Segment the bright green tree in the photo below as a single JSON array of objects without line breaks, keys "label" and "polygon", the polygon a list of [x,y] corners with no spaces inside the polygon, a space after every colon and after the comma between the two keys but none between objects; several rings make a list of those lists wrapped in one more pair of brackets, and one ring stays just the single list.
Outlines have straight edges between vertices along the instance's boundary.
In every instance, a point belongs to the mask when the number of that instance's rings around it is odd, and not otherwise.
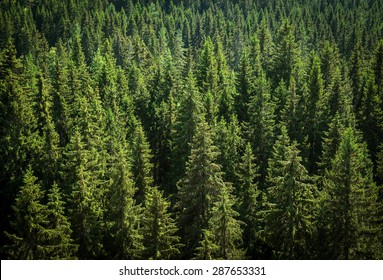
[{"label": "bright green tree", "polygon": [[234,197],[230,193],[230,185],[226,185],[221,189],[217,200],[212,209],[212,215],[209,221],[209,229],[214,237],[214,241],[217,246],[217,250],[213,256],[217,259],[244,259],[245,251],[241,249],[242,243],[242,235],[243,231],[241,227],[242,222],[237,219],[240,214],[233,209],[235,201]]},{"label": "bright green tree", "polygon": [[6,232],[6,236],[10,239],[11,243],[7,248],[8,255],[12,259],[45,259],[49,258],[49,248],[47,247],[49,238],[48,231],[48,227],[47,206],[41,203],[44,198],[44,192],[41,185],[33,174],[32,168],[29,167],[24,176],[24,183],[16,197],[13,207],[15,217],[11,224],[15,233],[10,233]]},{"label": "bright green tree", "polygon": [[143,234],[141,224],[143,210],[141,206],[137,204],[134,198],[136,191],[133,174],[132,175],[130,160],[127,150],[121,143],[117,143],[115,149],[115,153],[110,162],[110,188],[106,195],[108,199],[105,201],[107,212],[105,216],[107,220],[107,227],[108,233],[105,240],[109,250],[109,257],[113,259],[133,259],[142,258],[144,249]]},{"label": "bright green tree", "polygon": [[47,208],[48,230],[48,234],[50,241],[47,247],[49,254],[49,259],[69,259],[76,258],[76,256],[78,245],[75,244],[72,238],[72,234],[71,225],[67,217],[65,210],[65,203],[61,192],[57,184],[54,184],[49,191],[48,196]]},{"label": "bright green tree", "polygon": [[145,251],[144,256],[149,259],[171,259],[177,257],[180,253],[181,244],[180,243],[180,237],[177,235],[178,229],[175,222],[169,212],[170,203],[163,197],[163,193],[157,187],[152,187],[147,192],[145,198],[145,207],[143,223],[144,233],[144,243],[146,248]]},{"label": "bright green tree", "polygon": [[273,250],[275,258],[285,258],[292,259],[309,257],[310,248],[310,239],[314,232],[315,228],[314,223],[315,211],[314,186],[311,178],[303,165],[296,142],[291,144],[286,132],[286,128],[282,127],[281,135],[276,142],[268,171],[268,179],[267,200],[265,209],[262,214],[264,220],[265,228],[259,232]]}]

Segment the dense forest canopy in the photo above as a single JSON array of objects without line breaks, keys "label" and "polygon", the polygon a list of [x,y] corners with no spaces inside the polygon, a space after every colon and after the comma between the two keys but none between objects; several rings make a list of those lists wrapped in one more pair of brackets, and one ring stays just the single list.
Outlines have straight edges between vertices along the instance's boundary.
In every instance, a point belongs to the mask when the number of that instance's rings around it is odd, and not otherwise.
[{"label": "dense forest canopy", "polygon": [[288,0],[185,1],[105,0],[3,0],[0,4],[0,180],[1,207],[0,236],[2,258],[20,259],[383,259],[383,0],[377,0]]}]

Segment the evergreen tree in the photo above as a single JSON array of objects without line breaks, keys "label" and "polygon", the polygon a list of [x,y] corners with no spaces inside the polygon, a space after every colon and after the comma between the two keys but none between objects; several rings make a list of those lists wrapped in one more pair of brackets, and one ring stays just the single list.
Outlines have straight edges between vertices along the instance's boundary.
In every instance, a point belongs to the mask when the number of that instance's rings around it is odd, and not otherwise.
[{"label": "evergreen tree", "polygon": [[243,223],[236,219],[240,214],[233,209],[235,201],[233,197],[230,193],[229,185],[225,185],[221,190],[217,200],[212,209],[212,215],[209,221],[209,228],[214,237],[214,241],[217,246],[217,250],[215,253],[214,258],[221,259],[243,259],[245,253],[243,249],[241,249],[242,241],[242,233],[241,224]]},{"label": "evergreen tree", "polygon": [[281,135],[275,144],[273,154],[268,171],[268,178],[267,201],[263,216],[265,227],[260,233],[266,241],[272,248],[274,252],[274,257],[292,259],[309,257],[310,248],[310,239],[315,229],[314,224],[315,207],[314,192],[314,187],[311,179],[302,163],[302,159],[299,155],[299,151],[297,147],[297,143],[290,144],[289,139],[287,135],[286,128],[282,127]]},{"label": "evergreen tree", "polygon": [[334,159],[332,161],[331,168],[326,173],[324,190],[325,196],[323,210],[326,214],[324,223],[327,225],[328,241],[326,248],[327,258],[347,259],[362,258],[374,258],[376,246],[376,227],[372,224],[376,216],[377,188],[372,177],[372,165],[369,159],[366,147],[359,142],[352,128],[347,128],[342,136],[340,144]]},{"label": "evergreen tree", "polygon": [[279,82],[283,79],[285,82],[290,81],[290,77],[295,67],[298,62],[300,54],[300,50],[297,43],[294,35],[294,31],[293,27],[290,22],[286,18],[283,22],[277,34],[276,43],[275,55],[273,58],[273,65],[271,78],[272,78],[274,86],[278,85]]},{"label": "evergreen tree", "polygon": [[178,109],[176,109],[175,118],[174,130],[172,134],[173,149],[172,162],[173,184],[175,185],[178,180],[184,175],[185,169],[185,164],[190,153],[190,144],[195,133],[196,127],[201,120],[201,116],[204,111],[201,98],[196,86],[196,82],[194,78],[193,73],[189,71],[185,87],[185,91],[180,97]]},{"label": "evergreen tree", "polygon": [[240,121],[248,122],[248,118],[247,105],[250,99],[253,94],[254,86],[254,74],[251,64],[248,52],[246,48],[243,51],[242,56],[240,60],[239,70],[239,74],[237,76],[237,88],[238,94],[236,100],[236,112]]},{"label": "evergreen tree", "polygon": [[263,188],[267,170],[267,163],[268,159],[271,155],[272,150],[272,146],[274,142],[275,116],[275,105],[271,98],[270,89],[270,85],[263,73],[256,81],[256,88],[253,96],[251,96],[248,106],[249,124],[247,129],[253,148],[260,174],[260,187]]},{"label": "evergreen tree", "polygon": [[216,163],[216,159],[218,154],[217,148],[213,144],[212,136],[208,125],[204,120],[197,125],[196,132],[191,145],[191,154],[188,161],[185,176],[180,180],[179,185],[178,200],[176,206],[179,212],[178,220],[178,224],[181,231],[182,239],[182,243],[185,244],[185,253],[184,257],[190,257],[194,254],[196,249],[203,238],[203,230],[209,229],[209,221],[212,215],[212,210],[217,198],[225,184],[222,178],[221,166]]},{"label": "evergreen tree", "polygon": [[199,243],[199,247],[196,248],[195,259],[204,260],[211,260],[216,259],[219,249],[219,245],[216,244],[213,233],[208,229],[201,230],[203,235],[202,239]]},{"label": "evergreen tree", "polygon": [[259,176],[258,171],[258,167],[255,163],[255,158],[253,155],[250,143],[247,143],[245,150],[240,163],[238,175],[240,184],[237,197],[238,197],[240,218],[244,223],[243,243],[248,255],[254,257],[256,250],[256,238],[257,224],[258,222],[256,218],[259,210],[261,210],[259,198],[260,193],[256,179]]},{"label": "evergreen tree", "polygon": [[12,208],[13,208],[15,214],[15,218],[12,223],[13,228],[15,233],[11,234],[6,232],[6,234],[12,243],[10,245],[7,249],[10,258],[15,259],[45,259],[49,257],[49,250],[47,242],[49,241],[48,227],[47,206],[42,204],[42,202],[44,195],[41,185],[33,174],[31,167],[29,167],[24,176],[24,183],[16,197],[15,203]]},{"label": "evergreen tree", "polygon": [[224,180],[232,183],[236,185],[237,181],[237,167],[240,160],[239,155],[239,151],[242,146],[243,139],[241,137],[242,131],[241,133],[240,127],[235,115],[232,115],[228,123],[224,120],[222,120],[216,125],[214,137],[214,142],[220,152],[217,158],[217,162],[222,166],[222,170],[224,174]]},{"label": "evergreen tree", "polygon": [[65,212],[65,204],[60,190],[55,183],[50,190],[48,194],[47,210],[48,228],[48,234],[50,241],[48,246],[49,258],[54,259],[71,259],[76,257],[78,245],[76,245],[71,237],[72,233],[71,226],[70,222],[69,222]]},{"label": "evergreen tree", "polygon": [[138,123],[133,134],[132,147],[133,173],[135,186],[135,188],[137,190],[136,197],[138,203],[141,203],[144,199],[147,188],[151,187],[153,182],[153,177],[152,172],[153,166],[151,162],[151,151],[147,142],[142,126]]},{"label": "evergreen tree", "polygon": [[321,144],[323,131],[326,131],[327,125],[327,104],[324,89],[324,82],[322,76],[319,57],[313,52],[311,59],[308,88],[309,89],[308,93],[309,95],[305,97],[306,110],[305,117],[305,122],[304,126],[305,130],[306,142],[304,152],[305,159],[307,162],[308,171],[312,174],[316,172],[320,154],[322,149]]},{"label": "evergreen tree", "polygon": [[65,172],[63,178],[68,185],[69,197],[69,215],[72,226],[73,234],[75,242],[79,245],[78,252],[79,258],[97,258],[102,256],[102,239],[104,227],[103,220],[103,216],[102,199],[104,192],[101,187],[102,181],[98,162],[96,161],[97,157],[97,152],[93,150],[89,150],[85,147],[82,136],[79,132],[75,132],[66,148],[65,154],[65,162],[63,168]]},{"label": "evergreen tree", "polygon": [[106,243],[109,245],[109,257],[113,259],[137,259],[142,257],[144,249],[143,238],[143,233],[141,225],[143,210],[141,206],[137,204],[134,198],[136,191],[130,164],[126,149],[122,144],[116,144],[114,157],[111,161],[110,172],[110,188],[107,197],[106,206],[108,210],[106,214],[107,226],[108,231]]},{"label": "evergreen tree", "polygon": [[178,229],[169,212],[169,202],[163,197],[163,193],[154,187],[149,189],[145,197],[145,207],[143,225],[145,231],[144,236],[144,242],[146,249],[144,254],[147,259],[171,259],[177,257],[180,253],[180,239],[177,235]]}]

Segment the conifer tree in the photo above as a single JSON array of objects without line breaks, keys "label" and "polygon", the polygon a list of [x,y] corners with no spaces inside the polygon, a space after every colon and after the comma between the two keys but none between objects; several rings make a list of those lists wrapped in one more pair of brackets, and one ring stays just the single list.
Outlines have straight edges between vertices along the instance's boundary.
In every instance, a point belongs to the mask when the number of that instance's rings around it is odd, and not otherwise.
[{"label": "conifer tree", "polygon": [[40,131],[42,138],[42,143],[43,141],[39,168],[39,174],[44,174],[44,181],[47,184],[53,184],[54,181],[58,179],[59,161],[60,157],[59,136],[56,131],[54,123],[52,117],[52,102],[50,96],[50,85],[46,81],[40,73],[38,80],[38,111],[39,116],[38,117],[38,128]]},{"label": "conifer tree", "polygon": [[233,209],[235,201],[233,196],[230,193],[230,185],[227,184],[221,189],[217,200],[212,209],[212,215],[209,221],[209,229],[214,237],[214,241],[217,246],[217,251],[214,256],[217,259],[240,259],[244,258],[245,253],[243,249],[241,249],[242,241],[242,227],[241,229],[242,222],[237,219],[240,214]]},{"label": "conifer tree", "polygon": [[306,169],[302,164],[302,159],[299,155],[299,151],[297,147],[297,143],[290,144],[285,127],[282,127],[281,135],[275,144],[273,154],[268,171],[268,183],[266,209],[264,211],[263,216],[265,227],[260,233],[266,241],[272,248],[274,252],[274,257],[292,259],[309,257],[310,249],[310,239],[314,231],[314,215],[315,211],[314,188],[312,181]]},{"label": "conifer tree", "polygon": [[372,177],[372,165],[365,145],[360,143],[357,138],[353,129],[349,127],[343,133],[339,147],[333,160],[330,169],[326,172],[324,189],[325,195],[323,210],[328,215],[325,215],[325,222],[329,234],[325,257],[330,258],[342,259],[367,258],[374,258],[377,234],[374,232],[378,229],[374,226],[373,222],[376,217],[377,188]]},{"label": "conifer tree", "polygon": [[63,178],[67,186],[69,194],[69,215],[72,226],[73,234],[75,242],[79,245],[78,252],[79,259],[97,258],[102,256],[102,238],[104,229],[103,218],[102,198],[104,193],[102,186],[101,170],[97,161],[97,152],[94,150],[88,150],[84,144],[81,134],[77,131],[72,137],[64,152],[65,158],[63,169]]},{"label": "conifer tree", "polygon": [[69,259],[76,258],[76,256],[78,245],[75,244],[71,236],[72,234],[71,225],[66,215],[65,208],[65,204],[63,200],[62,194],[57,184],[54,184],[49,191],[48,195],[47,210],[48,228],[49,244],[47,247],[50,260],[51,259]]},{"label": "conifer tree", "polygon": [[379,96],[381,96],[383,91],[383,44],[383,40],[380,40],[377,44],[377,46],[375,50],[373,62],[373,67],[375,78],[375,82],[378,87]]},{"label": "conifer tree", "polygon": [[204,109],[200,94],[196,86],[196,82],[192,72],[189,71],[185,87],[185,92],[180,96],[179,105],[175,113],[175,117],[174,130],[172,134],[173,149],[172,156],[172,169],[174,184],[184,175],[185,169],[185,164],[190,153],[190,144],[195,133],[196,127],[201,120],[201,116],[204,111]]},{"label": "conifer tree", "polygon": [[240,61],[239,68],[239,72],[237,76],[237,88],[238,94],[236,100],[236,112],[240,121],[248,122],[247,104],[249,103],[250,98],[253,94],[254,88],[254,73],[250,60],[249,52],[246,47],[243,51]]},{"label": "conifer tree", "polygon": [[133,173],[135,185],[137,202],[140,203],[143,201],[147,188],[151,187],[153,182],[153,177],[152,173],[153,165],[151,162],[151,151],[147,142],[145,134],[141,125],[138,123],[133,134],[132,147]]},{"label": "conifer tree", "polygon": [[149,259],[171,259],[177,257],[180,253],[181,244],[180,243],[180,237],[177,236],[178,229],[174,221],[169,212],[169,207],[170,203],[163,197],[163,193],[154,186],[147,191],[145,198],[145,207],[143,223],[145,251],[144,256]]},{"label": "conifer tree", "polygon": [[209,229],[209,221],[212,215],[212,210],[217,197],[225,184],[222,178],[221,166],[216,163],[216,159],[218,154],[217,148],[213,144],[212,136],[208,125],[204,120],[197,125],[196,132],[191,145],[191,154],[187,163],[186,174],[179,182],[178,200],[176,206],[179,212],[178,220],[178,224],[181,231],[182,239],[182,243],[185,244],[185,257],[190,257],[194,254],[196,249],[203,238],[203,230]]},{"label": "conifer tree", "polygon": [[282,78],[285,82],[289,82],[292,74],[295,67],[298,62],[300,54],[300,50],[296,41],[294,34],[294,29],[289,20],[285,19],[277,33],[275,54],[273,58],[273,65],[271,79],[272,77],[274,88]]},{"label": "conifer tree", "polygon": [[240,160],[239,155],[239,150],[241,149],[243,140],[241,136],[242,133],[237,119],[234,114],[229,118],[229,122],[222,120],[216,125],[214,137],[214,142],[220,152],[217,158],[217,162],[222,166],[222,170],[224,174],[224,180],[232,183],[236,185],[237,181],[237,167]]},{"label": "conifer tree", "polygon": [[240,219],[244,222],[243,244],[247,251],[247,254],[254,257],[256,250],[255,246],[257,235],[256,237],[257,225],[257,216],[258,212],[261,208],[261,201],[259,201],[260,192],[258,188],[258,185],[256,180],[259,175],[258,172],[258,167],[255,162],[255,160],[250,143],[247,143],[245,150],[240,162],[238,174],[240,186],[237,197],[238,197]]},{"label": "conifer tree", "polygon": [[141,223],[143,210],[141,206],[137,204],[134,198],[136,190],[131,169],[130,160],[126,148],[120,143],[116,143],[115,154],[110,163],[110,188],[106,196],[110,199],[105,202],[108,210],[106,214],[107,226],[108,233],[106,242],[108,245],[109,257],[113,259],[137,259],[142,257],[144,249],[142,228]]},{"label": "conifer tree", "polygon": [[271,34],[269,25],[267,21],[267,19],[263,19],[260,25],[259,29],[257,33],[259,40],[260,49],[262,66],[268,76],[272,74],[273,68],[274,67],[272,61],[274,56],[277,51]]},{"label": "conifer tree", "polygon": [[16,216],[11,224],[15,233],[10,234],[6,232],[7,237],[10,239],[11,243],[7,250],[11,259],[45,259],[49,257],[49,250],[47,242],[49,238],[48,231],[48,227],[47,206],[42,204],[44,193],[41,185],[33,174],[32,168],[29,167],[24,176],[24,183],[16,197],[15,203],[12,207]]},{"label": "conifer tree", "polygon": [[381,95],[378,94],[378,87],[373,80],[373,75],[369,75],[369,76],[363,89],[363,94],[361,98],[360,105],[360,112],[358,112],[358,119],[359,126],[362,132],[371,154],[372,161],[375,162],[376,160],[376,155],[378,151],[378,146],[382,143],[383,131],[383,103]]},{"label": "conifer tree", "polygon": [[219,245],[217,245],[214,238],[214,234],[208,229],[203,229],[202,232],[203,237],[201,241],[199,243],[199,247],[196,248],[195,259],[204,260],[215,260],[219,250]]},{"label": "conifer tree", "polygon": [[263,188],[265,178],[267,171],[267,163],[268,159],[271,155],[272,150],[272,146],[274,142],[275,118],[275,105],[271,98],[270,89],[270,85],[263,73],[257,80],[254,94],[250,99],[248,106],[249,123],[248,128],[248,132],[254,152],[257,163],[260,169],[260,187]]},{"label": "conifer tree", "polygon": [[308,171],[312,174],[317,171],[317,166],[322,149],[321,144],[323,132],[327,130],[328,120],[327,105],[328,105],[324,89],[324,83],[321,71],[319,57],[313,52],[311,59],[308,88],[308,96],[306,96],[304,101],[306,105],[305,120],[305,125],[304,123],[305,130],[306,142],[304,151],[305,160],[307,164]]}]

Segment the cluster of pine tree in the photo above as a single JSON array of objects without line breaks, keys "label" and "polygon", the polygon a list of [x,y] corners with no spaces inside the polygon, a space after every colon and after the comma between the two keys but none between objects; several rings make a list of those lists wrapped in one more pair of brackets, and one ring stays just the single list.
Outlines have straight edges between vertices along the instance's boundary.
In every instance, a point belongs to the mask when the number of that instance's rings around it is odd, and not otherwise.
[{"label": "cluster of pine tree", "polygon": [[383,0],[304,0],[296,1],[274,0],[179,0],[2,0],[0,4],[0,225],[1,257],[15,259],[378,259],[383,257]]}]

